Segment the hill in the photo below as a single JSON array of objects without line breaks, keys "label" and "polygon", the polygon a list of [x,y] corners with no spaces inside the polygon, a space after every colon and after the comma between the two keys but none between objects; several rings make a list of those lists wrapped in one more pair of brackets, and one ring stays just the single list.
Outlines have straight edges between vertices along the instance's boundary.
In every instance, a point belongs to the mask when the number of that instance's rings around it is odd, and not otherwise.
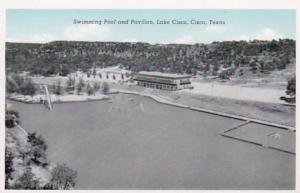
[{"label": "hill", "polygon": [[288,39],[279,39],[281,40],[263,41],[234,41],[214,42],[210,44],[196,44],[192,45],[182,44],[157,44],[153,45],[146,43],[110,42],[87,42],[65,41],[58,41],[42,44],[18,43],[6,43],[6,72],[28,71],[34,74],[48,75],[60,73],[65,75],[72,71],[79,69],[87,71],[94,67],[105,67],[117,65],[129,70],[136,71],[144,70],[177,73],[182,73],[208,75],[217,75],[222,78],[227,78],[231,76],[243,76],[246,70],[252,74],[263,73],[268,73],[277,70],[282,70],[288,68],[295,68],[295,41]]}]

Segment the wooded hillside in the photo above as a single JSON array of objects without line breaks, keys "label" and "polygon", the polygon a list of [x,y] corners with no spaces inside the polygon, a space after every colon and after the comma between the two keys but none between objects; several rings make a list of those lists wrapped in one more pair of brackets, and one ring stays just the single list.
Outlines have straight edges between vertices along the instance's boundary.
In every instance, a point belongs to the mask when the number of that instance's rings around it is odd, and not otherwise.
[{"label": "wooded hillside", "polygon": [[263,41],[236,41],[214,42],[210,44],[196,44],[192,45],[180,44],[157,44],[153,45],[146,43],[97,42],[58,41],[42,44],[16,43],[6,43],[6,70],[9,72],[28,71],[34,74],[48,75],[60,73],[61,74],[66,74],[79,68],[84,71],[88,71],[91,67],[105,67],[115,65],[119,65],[129,70],[136,71],[146,70],[166,72],[196,74],[198,73],[206,75],[220,75],[220,72],[230,69],[228,76],[235,74],[243,75],[241,68],[246,68],[254,73],[267,73],[271,71],[284,69],[289,65],[295,65],[295,40],[283,39],[283,40]]}]

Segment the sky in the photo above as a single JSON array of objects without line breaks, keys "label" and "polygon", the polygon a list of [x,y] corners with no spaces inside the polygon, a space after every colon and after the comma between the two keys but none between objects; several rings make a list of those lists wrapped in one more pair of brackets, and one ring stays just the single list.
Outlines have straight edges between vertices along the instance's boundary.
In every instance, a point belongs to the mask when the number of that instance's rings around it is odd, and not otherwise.
[{"label": "sky", "polygon": [[[161,43],[183,43],[187,44],[202,43],[210,43],[214,41],[241,40],[251,40],[255,39],[264,40],[268,40],[284,38],[296,39],[296,10],[234,10],[230,9],[226,10],[221,9],[217,10],[198,9],[192,10],[164,10],[160,9],[156,10],[138,10],[94,9],[85,10],[59,9],[54,10],[28,9],[8,9],[6,12],[6,41],[11,42],[19,42],[42,43],[59,40],[78,41],[100,41],[135,42],[147,42],[152,44]],[[127,19],[132,20],[151,20],[156,23],[157,19],[162,20],[169,20],[171,24],[159,25],[158,24],[117,24],[118,21],[126,21]],[[79,20],[111,20],[116,20],[116,24],[73,24],[74,19]],[[206,25],[200,24],[190,24],[191,20],[206,21]],[[220,21],[224,21],[226,24],[209,24],[209,20]],[[172,24],[172,21],[181,21],[185,20],[189,24]]]}]

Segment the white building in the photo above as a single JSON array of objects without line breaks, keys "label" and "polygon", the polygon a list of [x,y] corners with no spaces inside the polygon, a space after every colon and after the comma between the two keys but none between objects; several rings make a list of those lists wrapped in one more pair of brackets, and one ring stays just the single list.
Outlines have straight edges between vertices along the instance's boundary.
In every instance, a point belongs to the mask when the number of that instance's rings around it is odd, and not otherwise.
[{"label": "white building", "polygon": [[167,90],[173,91],[182,89],[189,88],[191,87],[191,83],[190,81],[191,75],[172,74],[170,73],[153,72],[141,71],[141,72],[134,74],[134,80],[138,82],[136,83],[140,86],[141,86],[158,89]]}]

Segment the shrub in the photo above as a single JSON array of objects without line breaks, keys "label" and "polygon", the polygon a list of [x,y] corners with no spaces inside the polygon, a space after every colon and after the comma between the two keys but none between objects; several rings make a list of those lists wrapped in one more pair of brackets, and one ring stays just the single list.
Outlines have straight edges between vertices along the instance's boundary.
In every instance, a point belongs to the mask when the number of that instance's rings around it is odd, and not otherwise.
[{"label": "shrub", "polygon": [[74,91],[75,83],[75,79],[74,79],[70,76],[69,75],[67,82],[67,84],[66,91],[70,93],[70,92]]},{"label": "shrub", "polygon": [[61,95],[62,93],[62,88],[60,79],[58,79],[56,83],[56,85],[54,85],[53,89],[53,93],[57,95]]},{"label": "shrub", "polygon": [[53,188],[54,189],[61,189],[65,190],[73,188],[75,185],[75,181],[77,176],[77,172],[68,167],[64,164],[60,165],[57,165],[52,171],[51,185]]},{"label": "shrub", "polygon": [[21,85],[20,90],[21,94],[25,95],[29,95],[32,96],[36,93],[36,89],[34,84],[30,78],[27,78],[23,81],[25,82]]},{"label": "shrub", "polygon": [[6,110],[5,117],[5,125],[7,128],[11,128],[15,126],[16,123],[19,124],[19,113],[17,111],[11,110]]},{"label": "shrub", "polygon": [[85,85],[85,83],[83,79],[81,78],[79,78],[79,81],[76,86],[78,96],[80,94],[82,90]]},{"label": "shrub", "polygon": [[47,146],[44,140],[41,136],[37,136],[35,132],[31,133],[29,133],[27,137],[27,141],[31,144],[31,149],[30,147],[29,155],[31,156],[31,160],[37,164],[38,165],[46,166],[47,165],[46,156],[46,152]]},{"label": "shrub", "polygon": [[107,94],[109,91],[110,90],[109,85],[108,83],[104,82],[102,86],[102,90],[103,94]]},{"label": "shrub", "polygon": [[9,187],[9,180],[13,179],[12,176],[12,172],[14,171],[13,166],[13,160],[14,158],[12,152],[7,148],[5,148],[5,188],[8,189]]},{"label": "shrub", "polygon": [[100,84],[96,82],[95,82],[93,86],[94,88],[95,93],[96,92],[99,91],[100,87]]},{"label": "shrub", "polygon": [[89,96],[93,94],[94,94],[94,88],[90,86],[89,82],[87,85],[87,93]]},{"label": "shrub", "polygon": [[286,90],[286,94],[291,96],[291,97],[295,96],[296,92],[296,78],[295,76],[291,78],[288,82],[288,84]]},{"label": "shrub", "polygon": [[20,178],[18,178],[13,188],[14,189],[40,189],[39,181],[32,172],[32,171],[31,167],[28,166],[23,174]]}]

